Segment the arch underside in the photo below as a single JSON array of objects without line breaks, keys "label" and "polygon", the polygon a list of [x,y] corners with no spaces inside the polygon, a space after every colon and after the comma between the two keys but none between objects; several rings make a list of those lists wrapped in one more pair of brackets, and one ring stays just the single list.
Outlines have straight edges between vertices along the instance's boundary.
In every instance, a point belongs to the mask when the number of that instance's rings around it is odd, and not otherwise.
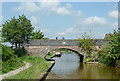
[{"label": "arch underside", "polygon": [[56,48],[56,47],[53,49],[49,50],[49,53],[48,51],[46,55],[53,51],[57,49],[66,49],[71,51],[77,53],[80,58],[80,62],[83,62],[83,58],[84,56],[77,51],[73,49],[69,48],[62,47]]},{"label": "arch underside", "polygon": [[27,54],[33,56],[35,56],[43,58],[48,54],[48,52],[52,51],[56,49],[61,49],[62,48],[70,50],[77,53],[80,57],[81,63],[83,61],[84,53],[80,50],[81,48],[77,46],[64,46],[60,45],[62,46],[27,46],[26,45],[25,50],[27,50]]}]

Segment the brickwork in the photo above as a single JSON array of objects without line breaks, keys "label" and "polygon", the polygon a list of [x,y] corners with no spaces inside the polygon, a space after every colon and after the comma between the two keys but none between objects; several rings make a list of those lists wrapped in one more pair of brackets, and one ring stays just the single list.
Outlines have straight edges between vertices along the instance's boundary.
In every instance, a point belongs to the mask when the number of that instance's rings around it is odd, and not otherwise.
[{"label": "brickwork", "polygon": [[[77,53],[80,57],[80,59],[83,59],[84,55],[83,53],[85,52],[82,52],[80,46],[79,48],[80,42],[77,40],[40,40],[36,39],[38,40],[32,39],[34,40],[30,40],[26,42],[25,41],[24,47],[28,53],[29,55],[34,56],[40,57],[43,58],[45,57],[45,55],[52,51],[56,49],[63,48],[68,49]],[[102,39],[103,40],[96,40],[95,42],[97,46],[95,47],[98,48],[98,46],[102,46],[107,43],[107,41]]]},{"label": "brickwork", "polygon": [[25,46],[25,48],[27,51],[29,55],[36,56],[43,58],[44,58],[45,55],[52,51],[56,49],[63,48],[71,50],[78,53],[82,56],[83,55],[80,50],[80,47],[76,46]]}]

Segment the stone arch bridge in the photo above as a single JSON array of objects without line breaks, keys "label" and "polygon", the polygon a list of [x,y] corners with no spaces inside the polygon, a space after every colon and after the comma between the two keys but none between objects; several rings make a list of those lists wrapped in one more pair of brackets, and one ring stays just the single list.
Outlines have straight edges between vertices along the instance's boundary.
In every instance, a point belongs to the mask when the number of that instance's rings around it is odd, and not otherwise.
[{"label": "stone arch bridge", "polygon": [[[51,51],[53,51],[53,50],[62,48],[70,50],[76,52],[80,57],[82,63],[84,55],[82,51],[81,52],[80,42],[76,39],[77,40],[70,39],[66,40],[58,39],[52,39],[44,40],[36,39],[32,39],[30,40],[25,41],[24,46],[24,47],[28,54],[32,56],[36,56],[39,57],[44,58],[46,54],[47,54]],[[102,46],[104,42],[105,44],[106,42],[107,41],[100,39],[98,40],[95,41],[95,42],[97,46]]]}]

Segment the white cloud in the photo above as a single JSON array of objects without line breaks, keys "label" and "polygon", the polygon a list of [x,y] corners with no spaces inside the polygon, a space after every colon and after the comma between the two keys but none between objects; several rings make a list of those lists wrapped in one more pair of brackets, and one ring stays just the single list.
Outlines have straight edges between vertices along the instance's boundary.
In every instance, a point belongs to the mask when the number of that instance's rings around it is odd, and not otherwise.
[{"label": "white cloud", "polygon": [[72,5],[68,3],[66,4],[66,8],[72,8]]},{"label": "white cloud", "polygon": [[56,8],[52,8],[51,13],[55,13],[61,15],[70,15],[71,14],[71,10],[70,12],[66,7],[60,7]]},{"label": "white cloud", "polygon": [[108,12],[108,15],[113,18],[118,18],[118,10],[114,10],[110,12]]},{"label": "white cloud", "polygon": [[20,11],[22,13],[29,14],[38,12],[38,11],[42,13],[46,13],[47,11],[48,14],[52,14],[65,15],[70,15],[71,13],[70,8],[72,7],[71,4],[67,3],[65,6],[61,6],[60,3],[61,2],[51,2],[45,1],[47,2],[40,2],[39,5],[38,5],[33,2],[25,2],[19,3],[21,4],[17,7],[14,7],[15,12],[16,11]]},{"label": "white cloud", "polygon": [[105,18],[99,17],[90,17],[81,19],[80,20],[75,22],[74,25],[73,25],[65,31],[68,33],[73,34],[78,34],[81,38],[82,33],[83,35],[85,31],[89,36],[90,34],[90,37],[95,38],[103,38],[104,34],[108,31],[109,28],[110,32],[113,28],[112,28],[110,23],[107,22]]},{"label": "white cloud", "polygon": [[75,16],[82,16],[84,14],[79,10],[76,12],[74,13],[76,13]]},{"label": "white cloud", "polygon": [[45,1],[47,2],[40,2],[40,8],[43,9],[49,9],[55,7],[56,7],[61,3],[59,2],[51,2]]},{"label": "white cloud", "polygon": [[14,7],[15,12],[16,11],[19,11],[26,14],[32,13],[40,10],[39,6],[38,6],[33,2],[21,2],[19,6],[18,7]]},{"label": "white cloud", "polygon": [[36,26],[38,24],[38,20],[35,16],[31,16],[31,19],[30,17],[32,25]]},{"label": "white cloud", "polygon": [[71,13],[70,8],[72,7],[71,4],[67,3],[66,6],[61,6],[59,2],[41,2],[40,5],[40,9],[45,11],[46,10],[47,10],[49,14],[53,14],[64,15],[70,15]]},{"label": "white cloud", "polygon": [[65,35],[65,32],[57,32],[57,35]]},{"label": "white cloud", "polygon": [[85,19],[82,23],[83,24],[106,24],[107,22],[105,18],[97,17],[89,17]]},{"label": "white cloud", "polygon": [[87,17],[89,18],[85,18],[79,21],[75,22],[75,24],[71,27],[66,30],[66,32],[75,33],[84,33],[84,31],[89,30],[89,32],[91,28],[92,30],[93,26],[95,28],[99,28],[101,25],[101,27],[107,24],[107,23],[106,19],[99,17]]},{"label": "white cloud", "polygon": [[66,32],[75,33],[74,29],[72,28],[74,27],[71,27],[67,29]]},{"label": "white cloud", "polygon": [[66,32],[69,33],[83,33],[83,31],[78,30],[78,27],[77,29],[75,24],[74,26],[67,29]]},{"label": "white cloud", "polygon": [[41,30],[41,31],[47,33],[51,32],[51,30],[44,28],[42,29]]}]

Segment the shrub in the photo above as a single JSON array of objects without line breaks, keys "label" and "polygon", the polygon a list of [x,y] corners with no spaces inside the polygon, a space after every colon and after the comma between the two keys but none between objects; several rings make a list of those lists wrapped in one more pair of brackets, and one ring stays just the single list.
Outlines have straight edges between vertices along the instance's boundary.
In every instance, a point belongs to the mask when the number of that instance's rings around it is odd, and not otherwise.
[{"label": "shrub", "polygon": [[118,64],[117,61],[119,59],[120,53],[120,33],[118,33],[118,32],[114,30],[114,33],[112,34],[108,34],[107,38],[108,42],[105,46],[105,48],[104,46],[100,52],[99,50],[100,58],[100,62],[101,62],[109,66],[116,66]]},{"label": "shrub", "polygon": [[24,47],[20,48],[17,48],[13,51],[15,51],[15,56],[16,54],[19,58],[20,57],[26,54],[26,52],[24,48]]},{"label": "shrub", "polygon": [[14,70],[22,66],[23,66],[24,63],[23,62],[20,58],[15,58],[17,59],[12,58],[11,59],[5,62],[2,62],[2,73],[6,73],[12,70]]},{"label": "shrub", "polygon": [[94,40],[91,39],[90,36],[86,35],[86,34],[85,32],[83,36],[82,34],[82,39],[79,38],[78,41],[80,42],[81,46],[83,49],[85,54],[88,54],[85,56],[91,56],[92,52],[94,49],[91,47],[96,45],[94,43]]},{"label": "shrub", "polygon": [[2,45],[2,61],[7,61],[13,58],[18,57],[14,54],[14,50],[13,50],[5,45],[6,46]]},{"label": "shrub", "polygon": [[21,59],[17,57],[18,56],[14,54],[14,50],[13,50],[10,48],[6,46],[2,45],[2,73],[6,73],[10,71],[18,68],[22,66],[23,64],[22,60]]}]

